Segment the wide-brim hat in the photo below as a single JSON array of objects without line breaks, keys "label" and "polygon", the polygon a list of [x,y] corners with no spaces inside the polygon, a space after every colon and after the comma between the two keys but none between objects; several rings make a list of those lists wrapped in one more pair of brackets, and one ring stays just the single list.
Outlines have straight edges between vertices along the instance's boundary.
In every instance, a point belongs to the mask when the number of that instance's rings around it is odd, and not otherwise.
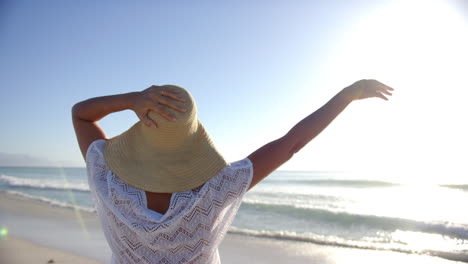
[{"label": "wide-brim hat", "polygon": [[157,128],[148,127],[140,121],[135,124],[129,129],[120,135],[106,141],[104,148],[104,158],[110,170],[126,183],[132,186],[149,192],[166,193],[180,192],[193,189],[202,185],[223,169],[228,164],[215,147],[209,136],[197,117],[197,109],[194,99],[188,91],[181,87],[173,85],[164,85],[180,92],[176,95],[186,100],[184,107],[186,112],[180,112],[168,107],[164,110],[176,117],[176,121],[169,121],[158,114],[150,111],[148,116],[158,124]]}]

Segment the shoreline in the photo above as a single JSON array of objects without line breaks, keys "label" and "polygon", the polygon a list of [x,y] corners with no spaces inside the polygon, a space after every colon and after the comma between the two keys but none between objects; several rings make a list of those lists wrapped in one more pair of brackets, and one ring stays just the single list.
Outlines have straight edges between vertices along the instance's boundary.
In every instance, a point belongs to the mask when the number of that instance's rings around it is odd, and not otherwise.
[{"label": "shoreline", "polygon": [[[0,239],[1,260],[8,259],[8,263],[46,263],[50,259],[42,260],[46,256],[58,263],[110,263],[111,252],[100,226],[97,214],[68,208],[63,208],[0,191],[0,227],[8,229],[8,235]],[[326,264],[339,263],[390,263],[400,262],[407,263],[448,264],[463,263],[425,255],[407,254],[398,252],[347,248],[315,244],[306,242],[256,237],[238,234],[228,233],[222,243],[219,250],[222,263],[252,263],[252,259],[257,263],[322,263]],[[27,252],[29,256],[36,260],[41,259],[41,262],[33,261],[24,261],[14,262],[15,257],[24,257],[20,252]]]}]

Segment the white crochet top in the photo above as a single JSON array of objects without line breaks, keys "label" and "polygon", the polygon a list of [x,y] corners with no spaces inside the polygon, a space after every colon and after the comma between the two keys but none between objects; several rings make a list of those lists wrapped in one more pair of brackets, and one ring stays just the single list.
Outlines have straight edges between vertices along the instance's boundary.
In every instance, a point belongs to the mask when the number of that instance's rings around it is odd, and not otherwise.
[{"label": "white crochet top", "polygon": [[90,189],[104,233],[112,251],[112,263],[220,263],[218,248],[240,205],[243,196],[250,185],[253,172],[252,164],[248,158],[229,164],[214,177],[202,186],[192,190],[172,194],[169,209],[163,215],[147,208],[147,202],[145,192],[126,184],[110,171],[105,162],[103,155],[103,148],[105,141],[101,139],[93,142],[87,152],[86,159]]}]

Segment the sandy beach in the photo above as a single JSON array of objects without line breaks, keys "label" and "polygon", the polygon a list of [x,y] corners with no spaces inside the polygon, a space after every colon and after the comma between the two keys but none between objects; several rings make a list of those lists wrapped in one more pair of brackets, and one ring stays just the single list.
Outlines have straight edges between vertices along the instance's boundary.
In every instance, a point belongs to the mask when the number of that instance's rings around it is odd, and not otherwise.
[{"label": "sandy beach", "polygon": [[23,239],[20,239],[9,236],[10,237],[4,238],[0,241],[0,254],[1,263],[73,263],[94,264],[101,263],[96,260],[77,255],[72,253],[52,248],[42,246]]},{"label": "sandy beach", "polygon": [[[42,202],[0,192],[0,225],[8,230],[8,234],[0,239],[0,263],[110,263],[111,252],[103,235],[96,214],[76,210],[54,207]],[[363,250],[319,245],[310,243],[261,238],[232,234],[228,234],[220,247],[220,252],[222,263],[321,263],[329,264],[336,263],[406,263],[447,264],[462,263],[429,256],[413,255],[388,251]]]}]

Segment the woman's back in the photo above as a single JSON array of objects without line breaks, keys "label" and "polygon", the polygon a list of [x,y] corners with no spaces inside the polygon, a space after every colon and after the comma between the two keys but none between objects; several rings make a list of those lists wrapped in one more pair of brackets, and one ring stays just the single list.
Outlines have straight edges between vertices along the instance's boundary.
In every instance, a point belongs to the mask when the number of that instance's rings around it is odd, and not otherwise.
[{"label": "woman's back", "polygon": [[170,205],[170,202],[172,195],[171,193],[157,193],[145,191],[146,198],[147,202],[147,208],[151,210],[161,214],[165,214],[168,209]]},{"label": "woman's back", "polygon": [[[103,157],[103,147],[106,140],[97,140],[90,145],[86,156],[90,188],[106,238],[112,248],[113,256],[113,263],[160,263],[219,263],[218,247],[234,217],[240,205],[242,197],[249,187],[252,178],[253,168],[248,158],[228,165],[215,176],[202,186],[188,191],[173,193],[170,197],[169,205],[164,215],[148,208],[148,202],[144,191],[133,187],[125,183],[109,170]],[[156,208],[161,208],[162,201]]]}]

